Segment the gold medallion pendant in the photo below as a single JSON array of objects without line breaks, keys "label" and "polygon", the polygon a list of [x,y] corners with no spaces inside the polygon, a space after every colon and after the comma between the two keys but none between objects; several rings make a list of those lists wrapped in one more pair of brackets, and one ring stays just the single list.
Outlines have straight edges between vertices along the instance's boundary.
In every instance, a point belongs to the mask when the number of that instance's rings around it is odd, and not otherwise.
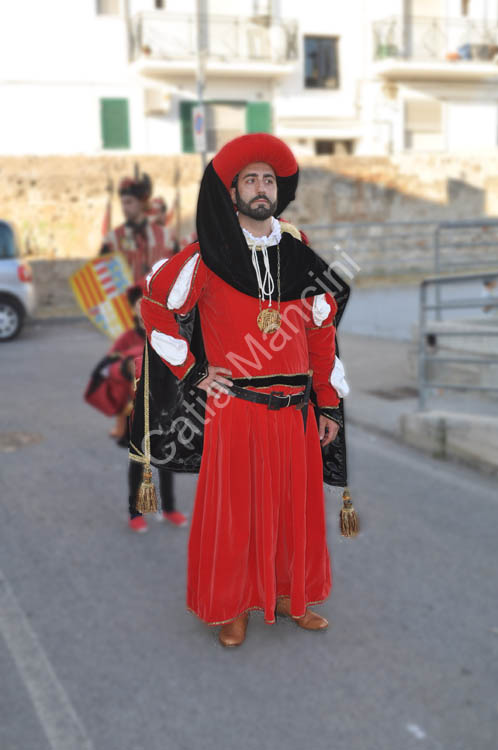
[{"label": "gold medallion pendant", "polygon": [[275,309],[270,307],[260,311],[257,318],[257,322],[260,329],[263,333],[268,334],[274,333],[280,328],[281,322],[281,318],[280,313]]}]

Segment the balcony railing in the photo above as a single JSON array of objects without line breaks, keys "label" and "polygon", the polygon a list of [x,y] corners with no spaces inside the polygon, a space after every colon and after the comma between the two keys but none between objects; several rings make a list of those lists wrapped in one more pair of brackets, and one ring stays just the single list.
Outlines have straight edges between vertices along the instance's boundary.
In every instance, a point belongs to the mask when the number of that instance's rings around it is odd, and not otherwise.
[{"label": "balcony railing", "polygon": [[[298,31],[297,22],[291,21],[282,22],[266,17],[255,18],[222,16],[209,16],[207,23],[207,61],[226,63],[263,63],[279,65],[295,60],[298,55]],[[191,16],[160,11],[140,14],[132,20],[133,59],[145,58],[162,61],[179,62],[191,61],[195,59],[197,48],[195,18]]]},{"label": "balcony railing", "polygon": [[461,61],[494,62],[498,61],[498,23],[471,19],[417,18],[403,19],[393,18],[376,22],[373,27],[374,39],[374,59],[378,61],[392,59],[419,62],[457,62]]}]

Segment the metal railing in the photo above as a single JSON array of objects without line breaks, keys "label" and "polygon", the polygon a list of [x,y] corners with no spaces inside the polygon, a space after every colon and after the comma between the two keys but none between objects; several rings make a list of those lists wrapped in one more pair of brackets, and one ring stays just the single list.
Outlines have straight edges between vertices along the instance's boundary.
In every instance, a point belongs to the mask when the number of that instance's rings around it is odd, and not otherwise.
[{"label": "metal railing", "polygon": [[425,62],[430,61],[459,61],[494,62],[498,54],[498,21],[479,20],[470,18],[454,19],[443,17],[409,17],[405,18],[393,17],[373,23],[374,47],[374,57],[376,61],[386,59],[399,59]]},{"label": "metal railing", "polygon": [[445,286],[472,284],[498,278],[498,269],[494,272],[485,272],[473,274],[431,277],[423,280],[420,286],[419,313],[418,373],[419,395],[419,410],[424,411],[428,391],[433,389],[487,392],[498,392],[498,383],[494,386],[473,385],[469,383],[461,384],[428,381],[427,376],[427,363],[436,363],[473,364],[481,366],[498,365],[498,356],[484,357],[480,356],[472,357],[456,355],[442,355],[427,353],[428,337],[433,335],[439,342],[442,337],[451,336],[498,336],[498,318],[494,327],[479,326],[477,320],[474,325],[458,326],[459,321],[449,330],[442,330],[441,326],[429,325],[427,318],[429,312],[441,313],[447,310],[485,308],[498,308],[498,297],[455,299],[443,301],[439,295],[432,304],[428,300],[429,288],[440,289]]},{"label": "metal railing", "polygon": [[[274,64],[282,64],[298,59],[298,26],[296,21],[289,20],[284,22],[266,17],[245,17],[209,15],[207,22],[207,59],[219,62],[239,63],[244,62],[259,62]],[[171,13],[167,11],[151,11],[140,13],[132,19],[131,28],[133,44],[132,59],[144,57],[155,60],[184,62],[193,60],[197,53],[196,28],[194,15]]]},{"label": "metal railing", "polygon": [[[495,267],[498,260],[498,219],[478,219],[476,220],[468,220],[445,222],[440,223],[436,230],[434,240],[434,270],[436,274],[454,272],[471,268],[475,270],[481,268],[486,271],[490,266]],[[440,302],[441,286],[436,286],[436,301]],[[436,313],[436,319],[441,320],[441,308]]]}]

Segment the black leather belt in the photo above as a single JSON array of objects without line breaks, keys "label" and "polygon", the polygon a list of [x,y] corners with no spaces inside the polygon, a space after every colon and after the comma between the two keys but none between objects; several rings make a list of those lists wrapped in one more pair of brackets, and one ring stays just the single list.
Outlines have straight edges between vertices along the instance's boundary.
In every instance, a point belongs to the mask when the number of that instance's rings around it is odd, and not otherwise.
[{"label": "black leather belt", "polygon": [[279,410],[291,406],[295,406],[300,409],[305,406],[309,397],[309,392],[305,390],[295,394],[284,394],[283,392],[261,393],[250,390],[233,384],[228,391],[236,397],[255,403],[266,405],[269,410]]}]

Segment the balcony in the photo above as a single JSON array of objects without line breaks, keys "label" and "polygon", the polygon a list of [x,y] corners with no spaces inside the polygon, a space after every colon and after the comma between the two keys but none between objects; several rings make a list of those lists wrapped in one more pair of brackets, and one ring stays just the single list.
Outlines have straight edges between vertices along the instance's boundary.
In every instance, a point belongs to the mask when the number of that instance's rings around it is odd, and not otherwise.
[{"label": "balcony", "polygon": [[[207,52],[205,56],[205,69],[208,76],[229,77],[261,77],[272,78],[291,73],[298,56],[298,27],[296,21],[281,22],[265,16],[251,18],[247,17],[209,16],[207,23]],[[197,46],[195,17],[159,11],[139,13],[132,21],[132,55],[135,68],[143,75],[161,79],[168,75],[179,76],[194,76],[196,69]]]},{"label": "balcony", "polygon": [[393,18],[373,23],[375,72],[383,78],[395,81],[412,80],[476,81],[498,78],[498,23],[468,19],[450,19],[438,17],[428,18],[412,18],[405,19]]}]

